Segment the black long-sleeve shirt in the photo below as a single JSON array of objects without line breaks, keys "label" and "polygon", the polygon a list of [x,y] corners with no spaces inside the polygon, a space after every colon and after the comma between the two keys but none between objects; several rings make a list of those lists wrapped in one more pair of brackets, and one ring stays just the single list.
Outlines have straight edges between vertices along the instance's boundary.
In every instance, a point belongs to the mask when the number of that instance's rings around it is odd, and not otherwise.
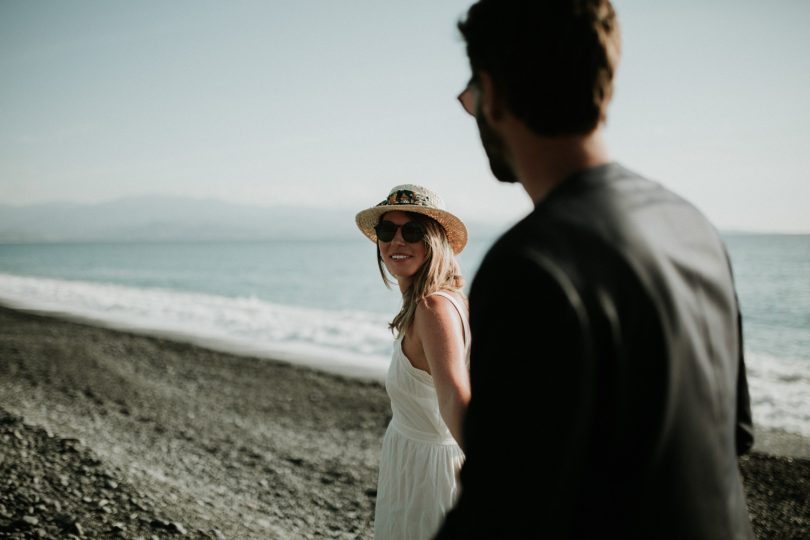
[{"label": "black long-sleeve shirt", "polygon": [[753,442],[739,308],[725,248],[716,231],[692,205],[668,191],[614,163],[580,172],[565,181],[494,245],[478,269],[470,294],[472,343],[471,374],[472,396],[464,427],[466,461],[461,473],[461,495],[437,538],[641,538],[704,539],[753,538],[736,460]]}]

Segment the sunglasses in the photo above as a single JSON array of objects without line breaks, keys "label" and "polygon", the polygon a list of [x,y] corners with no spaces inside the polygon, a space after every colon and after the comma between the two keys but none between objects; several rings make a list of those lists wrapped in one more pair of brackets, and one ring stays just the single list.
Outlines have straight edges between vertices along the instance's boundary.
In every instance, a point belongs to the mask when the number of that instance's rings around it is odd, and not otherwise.
[{"label": "sunglasses", "polygon": [[374,227],[377,237],[380,241],[389,242],[393,240],[396,234],[397,230],[401,228],[402,238],[409,243],[415,243],[423,240],[425,233],[425,229],[420,223],[413,221],[408,222],[402,225],[398,225],[390,221],[384,220]]}]

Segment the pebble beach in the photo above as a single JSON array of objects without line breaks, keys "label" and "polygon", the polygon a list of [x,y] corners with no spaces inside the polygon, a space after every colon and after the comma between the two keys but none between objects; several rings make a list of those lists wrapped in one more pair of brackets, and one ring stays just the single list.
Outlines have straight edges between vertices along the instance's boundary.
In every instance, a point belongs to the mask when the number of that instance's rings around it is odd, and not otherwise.
[{"label": "pebble beach", "polygon": [[[377,381],[342,377],[267,359],[228,354],[177,341],[94,326],[61,318],[0,307],[0,538],[203,538],[224,539],[371,538],[379,448],[391,413],[384,387]],[[739,460],[755,531],[760,539],[802,539],[810,537],[810,444],[806,438],[783,432],[759,431],[754,453]]]}]

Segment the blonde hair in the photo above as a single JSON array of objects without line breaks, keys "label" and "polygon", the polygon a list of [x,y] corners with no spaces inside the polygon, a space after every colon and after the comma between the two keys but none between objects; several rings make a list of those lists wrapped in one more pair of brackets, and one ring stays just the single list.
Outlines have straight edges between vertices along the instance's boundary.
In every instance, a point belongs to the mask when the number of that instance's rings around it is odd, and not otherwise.
[{"label": "blonde hair", "polygon": [[[444,229],[437,221],[420,213],[408,212],[409,217],[426,227],[424,241],[426,249],[426,260],[413,277],[411,284],[407,290],[403,292],[403,303],[400,311],[389,324],[389,328],[397,335],[405,333],[413,322],[417,305],[429,295],[442,290],[458,291],[463,288],[464,282],[459,265]],[[390,289],[395,282],[388,277],[378,243],[377,248],[377,261],[381,276],[386,286]]]}]

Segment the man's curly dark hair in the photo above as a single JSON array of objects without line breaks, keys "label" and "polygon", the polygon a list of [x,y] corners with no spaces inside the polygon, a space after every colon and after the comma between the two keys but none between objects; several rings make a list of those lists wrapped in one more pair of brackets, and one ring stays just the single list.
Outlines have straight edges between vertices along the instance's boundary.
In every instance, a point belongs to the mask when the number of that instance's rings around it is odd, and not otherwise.
[{"label": "man's curly dark hair", "polygon": [[606,109],[612,95],[614,75],[620,55],[620,35],[616,14],[609,0],[481,0],[469,8],[466,19],[459,22],[458,27],[465,39],[474,81],[480,71],[488,72],[510,111],[536,133],[545,136],[556,136],[591,133],[606,117]]}]

